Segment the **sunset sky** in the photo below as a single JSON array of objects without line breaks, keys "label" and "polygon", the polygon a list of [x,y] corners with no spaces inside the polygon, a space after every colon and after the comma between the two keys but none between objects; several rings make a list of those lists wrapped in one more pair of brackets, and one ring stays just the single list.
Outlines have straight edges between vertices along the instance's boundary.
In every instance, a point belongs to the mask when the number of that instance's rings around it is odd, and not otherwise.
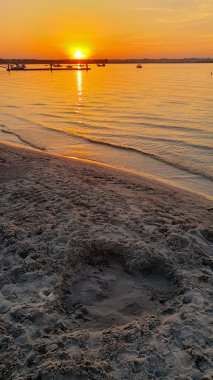
[{"label": "sunset sky", "polygon": [[55,59],[72,58],[76,50],[80,50],[87,58],[141,58],[148,57],[152,58],[169,57],[213,57],[213,0],[109,0],[105,1],[95,0],[0,0],[0,58],[40,58]]}]

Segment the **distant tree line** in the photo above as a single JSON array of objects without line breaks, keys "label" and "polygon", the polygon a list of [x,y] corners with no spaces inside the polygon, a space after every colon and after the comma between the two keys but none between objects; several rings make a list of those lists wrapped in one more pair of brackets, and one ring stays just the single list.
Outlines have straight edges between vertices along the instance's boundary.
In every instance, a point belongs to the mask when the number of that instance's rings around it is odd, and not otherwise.
[{"label": "distant tree line", "polygon": [[0,64],[25,64],[70,64],[93,63],[98,63],[96,64],[103,63],[108,63],[108,59],[96,59],[92,60],[86,59],[79,60],[75,59],[69,59],[63,60],[59,59],[55,60],[41,59],[26,59],[28,58],[22,59],[16,58],[10,59],[12,58],[5,59],[1,58],[0,60]]},{"label": "distant tree line", "polygon": [[27,64],[78,64],[83,63],[92,64],[109,63],[113,64],[137,63],[213,63],[213,58],[207,57],[209,58],[198,58],[194,57],[192,58],[168,58],[152,59],[148,58],[128,59],[84,59],[80,60],[72,59],[63,60],[57,59],[58,60],[30,59],[19,59],[15,58],[11,59],[7,59],[1,58],[0,60],[0,64],[8,64],[17,63],[22,64],[20,63]]}]

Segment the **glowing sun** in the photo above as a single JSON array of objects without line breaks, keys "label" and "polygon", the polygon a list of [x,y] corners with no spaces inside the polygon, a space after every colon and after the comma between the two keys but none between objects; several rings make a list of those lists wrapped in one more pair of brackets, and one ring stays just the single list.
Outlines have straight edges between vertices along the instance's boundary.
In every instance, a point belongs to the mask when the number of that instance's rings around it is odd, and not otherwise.
[{"label": "glowing sun", "polygon": [[74,54],[74,58],[78,59],[82,59],[86,57],[85,56],[80,50],[76,50],[76,52]]}]

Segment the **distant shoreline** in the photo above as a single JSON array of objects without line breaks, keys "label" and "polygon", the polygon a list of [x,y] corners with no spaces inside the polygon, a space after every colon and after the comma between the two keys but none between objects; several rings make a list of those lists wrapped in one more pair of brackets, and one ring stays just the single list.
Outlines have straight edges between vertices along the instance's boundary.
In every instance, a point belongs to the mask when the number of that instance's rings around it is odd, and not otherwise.
[{"label": "distant shoreline", "polygon": [[172,63],[176,64],[181,63],[213,63],[213,58],[199,58],[193,57],[195,58],[169,58],[151,59],[147,58],[135,59],[86,59],[82,60],[70,59],[56,59],[52,60],[48,59],[44,60],[40,59],[27,59],[29,58],[22,59],[18,58],[8,59],[0,59],[0,64],[22,63],[29,64],[71,64],[69,63],[76,64],[80,63],[97,64],[103,63],[108,64],[126,64],[145,63],[143,64],[150,63],[158,63],[156,64],[165,63]]}]

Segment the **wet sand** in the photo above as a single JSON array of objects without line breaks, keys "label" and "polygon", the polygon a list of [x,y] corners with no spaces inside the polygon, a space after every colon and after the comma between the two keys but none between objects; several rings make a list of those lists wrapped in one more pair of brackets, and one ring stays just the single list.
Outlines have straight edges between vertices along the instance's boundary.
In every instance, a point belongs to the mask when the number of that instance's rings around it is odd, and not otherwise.
[{"label": "wet sand", "polygon": [[212,303],[213,203],[201,197],[139,177],[96,165],[2,145],[0,147],[0,231],[1,250],[0,273],[0,318],[1,340],[0,379],[52,380],[123,379],[137,380],[154,379],[212,379]]}]

